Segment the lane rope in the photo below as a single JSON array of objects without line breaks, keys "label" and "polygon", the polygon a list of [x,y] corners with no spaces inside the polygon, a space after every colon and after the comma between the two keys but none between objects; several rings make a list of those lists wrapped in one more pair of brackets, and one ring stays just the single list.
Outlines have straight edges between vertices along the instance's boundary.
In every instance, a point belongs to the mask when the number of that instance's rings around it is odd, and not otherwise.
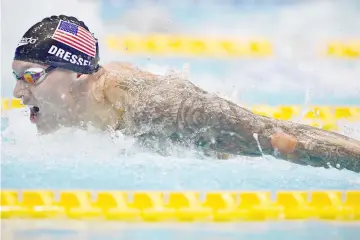
[{"label": "lane rope", "polygon": [[[267,57],[276,55],[276,50],[272,42],[264,37],[255,39],[237,38],[219,38],[219,36],[195,36],[181,35],[159,34],[153,34],[145,35],[134,34],[114,35],[109,35],[105,38],[107,48],[113,51],[117,51],[123,54],[137,55],[150,54],[154,56],[185,57],[206,57],[229,58],[256,57]],[[321,56],[336,58],[355,59],[360,58],[360,39],[341,39],[329,41],[318,47],[318,54]]]},{"label": "lane rope", "polygon": [[54,191],[50,190],[9,190],[1,190],[1,219],[23,218],[28,219],[91,219],[144,222],[196,222],[200,221],[211,222],[260,221],[293,220],[297,219],[308,220],[312,219],[323,220],[352,221],[360,221],[360,190],[336,191],[278,191],[274,193],[267,191],[209,191],[205,192],[195,191],[109,191],[65,190]]}]

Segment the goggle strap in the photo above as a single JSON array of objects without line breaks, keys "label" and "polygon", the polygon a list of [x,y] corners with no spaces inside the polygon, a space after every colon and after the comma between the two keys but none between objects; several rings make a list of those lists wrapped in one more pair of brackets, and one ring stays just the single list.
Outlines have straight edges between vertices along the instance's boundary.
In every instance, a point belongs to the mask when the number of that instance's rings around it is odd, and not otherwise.
[{"label": "goggle strap", "polygon": [[58,67],[54,66],[49,66],[49,67],[45,69],[45,73],[48,73],[54,69]]}]

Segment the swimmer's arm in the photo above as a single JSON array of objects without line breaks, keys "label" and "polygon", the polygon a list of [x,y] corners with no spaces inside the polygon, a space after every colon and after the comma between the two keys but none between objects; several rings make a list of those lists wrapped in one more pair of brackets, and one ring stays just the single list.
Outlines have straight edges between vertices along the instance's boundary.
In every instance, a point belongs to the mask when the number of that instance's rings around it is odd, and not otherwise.
[{"label": "swimmer's arm", "polygon": [[332,167],[340,169],[347,169],[356,172],[360,172],[360,142],[356,140],[334,132],[327,131],[310,126],[283,121],[276,121],[278,131],[270,137],[273,145],[278,148],[295,144],[293,148],[284,149],[277,154],[279,158],[285,159],[289,161],[296,162],[305,165],[310,165],[316,167],[323,167],[327,168]]},{"label": "swimmer's arm", "polygon": [[269,155],[295,163],[303,165],[308,165],[328,168],[330,165],[334,167],[347,169],[356,172],[360,172],[360,142],[341,135],[304,125],[281,121],[266,117],[257,115],[248,110],[228,101],[218,98],[212,99],[198,98],[195,100],[185,101],[180,108],[177,121],[179,126],[185,126],[189,129],[204,129],[206,130],[195,134],[199,144],[219,152],[237,155],[247,155],[254,156]]}]

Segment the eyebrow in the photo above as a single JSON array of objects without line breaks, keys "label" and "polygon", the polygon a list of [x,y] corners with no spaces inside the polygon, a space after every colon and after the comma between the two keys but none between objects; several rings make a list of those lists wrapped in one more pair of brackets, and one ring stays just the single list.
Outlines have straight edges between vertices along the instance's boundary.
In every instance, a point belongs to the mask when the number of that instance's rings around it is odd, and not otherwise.
[{"label": "eyebrow", "polygon": [[23,65],[20,65],[22,66],[16,69],[13,69],[13,70],[18,76],[22,74],[23,74],[26,69],[31,68],[32,63],[27,63]]}]

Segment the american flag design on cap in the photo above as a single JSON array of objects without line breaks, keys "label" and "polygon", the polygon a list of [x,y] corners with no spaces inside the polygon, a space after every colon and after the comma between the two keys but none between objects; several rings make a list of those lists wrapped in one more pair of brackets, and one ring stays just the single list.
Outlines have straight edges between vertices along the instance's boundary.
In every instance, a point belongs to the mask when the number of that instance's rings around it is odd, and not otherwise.
[{"label": "american flag design on cap", "polygon": [[81,52],[86,54],[94,58],[96,54],[96,40],[91,33],[84,28],[73,23],[61,20],[60,21],[53,35],[52,34],[52,39],[54,39]]}]

